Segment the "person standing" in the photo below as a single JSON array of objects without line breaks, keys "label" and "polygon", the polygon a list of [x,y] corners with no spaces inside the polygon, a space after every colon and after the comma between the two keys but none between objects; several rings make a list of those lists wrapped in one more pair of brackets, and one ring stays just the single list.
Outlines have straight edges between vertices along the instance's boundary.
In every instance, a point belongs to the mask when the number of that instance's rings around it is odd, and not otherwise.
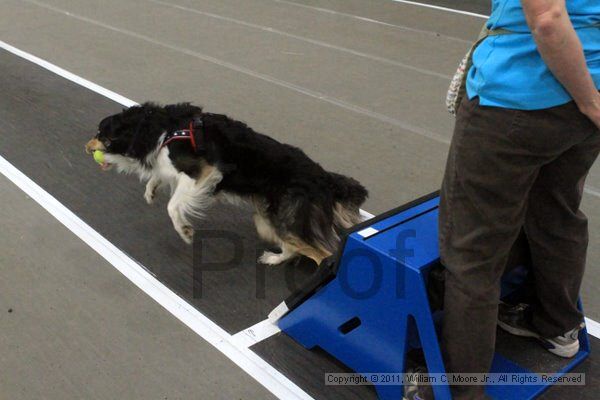
[{"label": "person standing", "polygon": [[[494,353],[497,323],[512,334],[539,338],[549,351],[564,357],[572,357],[579,350],[578,333],[583,326],[583,316],[576,306],[585,265],[588,242],[587,219],[580,209],[586,177],[600,150],[600,0],[493,0],[488,29],[507,29],[511,34],[487,37],[473,53],[473,67],[468,71],[467,92],[458,113],[441,192],[439,228],[441,260],[447,271],[445,287],[445,312],[442,331],[442,343],[447,373],[483,373],[489,371]],[[526,234],[532,257],[537,301],[533,304],[499,305],[500,281],[512,246],[523,228]],[[456,386],[451,388],[454,400],[486,398],[482,386]]]}]

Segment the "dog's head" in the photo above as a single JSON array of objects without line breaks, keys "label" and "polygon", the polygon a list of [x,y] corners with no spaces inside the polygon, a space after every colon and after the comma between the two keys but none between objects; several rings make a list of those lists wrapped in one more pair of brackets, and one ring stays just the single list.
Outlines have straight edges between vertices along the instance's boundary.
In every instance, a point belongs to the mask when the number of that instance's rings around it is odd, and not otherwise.
[{"label": "dog's head", "polygon": [[135,106],[105,118],[99,123],[97,134],[85,145],[86,152],[90,154],[97,150],[104,152],[104,161],[101,165],[102,169],[107,170],[114,165],[119,165],[125,169],[129,164],[139,164],[156,147],[158,139],[163,130],[161,120],[165,120],[160,115],[161,107],[148,103],[139,106]]},{"label": "dog's head", "polygon": [[154,103],[147,102],[141,105],[128,108],[119,113],[104,118],[99,124],[97,134],[85,146],[86,152],[90,154],[97,150],[104,151],[104,163],[100,166],[104,169],[110,169],[113,165],[117,165],[121,171],[131,171],[148,161],[147,156],[157,149],[160,137],[166,131],[184,126],[194,117],[202,113],[202,108],[186,103],[182,103],[164,106],[160,106]]}]

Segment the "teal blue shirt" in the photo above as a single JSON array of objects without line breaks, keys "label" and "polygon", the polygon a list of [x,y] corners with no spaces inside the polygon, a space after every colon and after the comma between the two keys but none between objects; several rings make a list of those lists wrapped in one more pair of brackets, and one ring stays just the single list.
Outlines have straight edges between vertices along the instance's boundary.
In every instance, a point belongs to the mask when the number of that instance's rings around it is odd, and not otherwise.
[{"label": "teal blue shirt", "polygon": [[[489,37],[478,46],[473,56],[473,66],[469,72],[467,83],[467,94],[470,99],[479,95],[481,105],[528,110],[547,108],[564,104],[573,100],[564,88],[554,77],[540,56],[525,19],[520,0],[493,0],[492,13],[487,24],[489,29],[503,28],[518,33],[508,35]],[[591,24],[600,23],[600,0],[567,0],[568,13],[582,43],[588,67],[597,86],[600,90],[600,27],[589,28]]]}]

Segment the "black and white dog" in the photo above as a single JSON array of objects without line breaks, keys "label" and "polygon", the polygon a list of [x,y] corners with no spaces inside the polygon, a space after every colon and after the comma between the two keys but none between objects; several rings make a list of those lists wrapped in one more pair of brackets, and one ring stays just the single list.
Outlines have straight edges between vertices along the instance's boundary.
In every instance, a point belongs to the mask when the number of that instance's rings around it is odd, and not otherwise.
[{"label": "black and white dog", "polygon": [[97,135],[86,144],[87,153],[99,150],[104,152],[103,170],[114,166],[119,172],[136,173],[147,183],[144,198],[151,204],[158,188],[164,185],[170,187],[171,196],[167,209],[176,230],[185,242],[192,243],[193,230],[189,217],[201,216],[214,199],[222,198],[249,201],[255,210],[254,221],[261,238],[281,247],[281,253],[265,252],[259,260],[267,264],[278,264],[299,254],[305,255],[320,264],[323,259],[333,253],[339,244],[341,231],[361,221],[359,208],[368,195],[366,189],[354,179],[324,170],[301,150],[254,131],[245,124],[222,115],[207,113],[200,108],[186,103],[163,106],[147,103],[108,117],[100,122]]}]

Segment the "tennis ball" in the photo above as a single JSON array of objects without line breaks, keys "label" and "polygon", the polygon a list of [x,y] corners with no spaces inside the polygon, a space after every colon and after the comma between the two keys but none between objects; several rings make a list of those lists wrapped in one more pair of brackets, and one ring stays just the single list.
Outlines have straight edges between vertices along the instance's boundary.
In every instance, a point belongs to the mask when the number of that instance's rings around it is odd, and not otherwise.
[{"label": "tennis ball", "polygon": [[93,157],[95,161],[99,164],[103,164],[104,162],[104,152],[103,152],[100,150],[95,150],[93,153]]}]

